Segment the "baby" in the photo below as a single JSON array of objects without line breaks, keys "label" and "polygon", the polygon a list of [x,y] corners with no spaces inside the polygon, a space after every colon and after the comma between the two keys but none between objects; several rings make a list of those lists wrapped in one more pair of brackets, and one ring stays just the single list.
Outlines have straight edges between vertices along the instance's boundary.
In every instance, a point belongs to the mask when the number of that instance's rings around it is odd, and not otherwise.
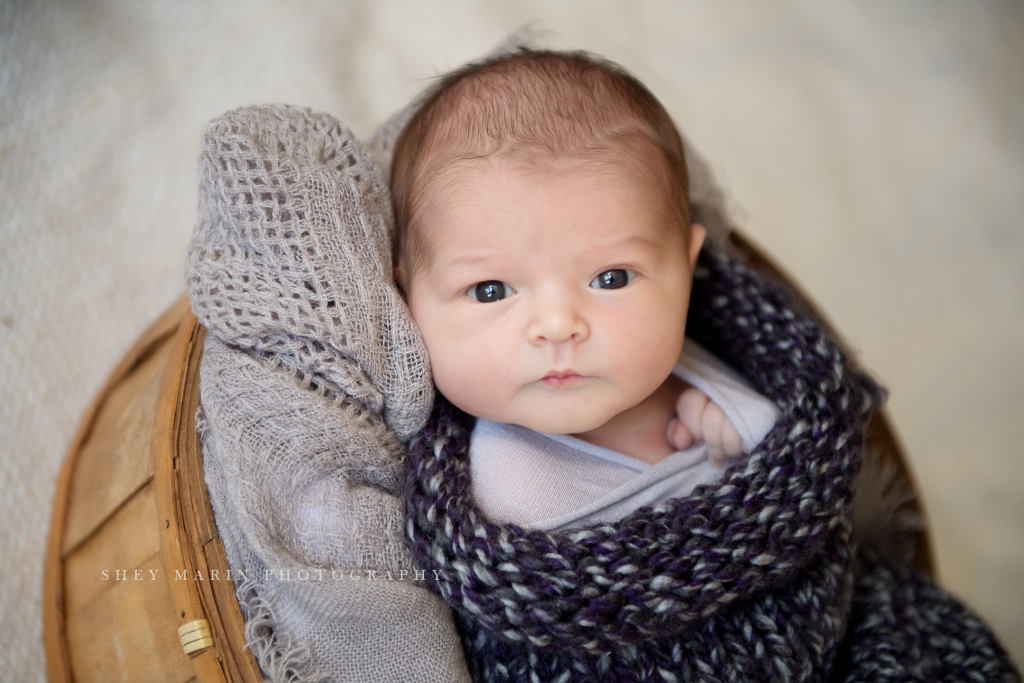
[{"label": "baby", "polygon": [[[199,220],[189,251],[188,281],[193,308],[207,331],[201,363],[199,427],[208,489],[246,623],[247,643],[269,680],[631,680],[666,679],[771,680],[843,678],[846,661],[869,673],[906,658],[906,671],[931,671],[932,662],[982,661],[986,672],[1005,669],[989,640],[954,641],[956,656],[898,653],[877,643],[917,642],[933,632],[934,613],[974,638],[960,607],[920,581],[864,554],[854,561],[849,508],[863,430],[879,388],[850,369],[838,347],[776,289],[718,253],[704,255],[698,331],[786,409],[776,429],[777,408],[705,351],[684,339],[690,287],[705,230],[692,222],[682,143],[665,111],[642,85],[615,67],[581,55],[524,52],[492,60],[449,76],[420,105],[395,150],[392,182],[397,211],[396,278],[390,273],[388,192],[369,155],[334,117],[284,105],[241,108],[212,122],[203,138]],[[688,494],[722,475],[715,465],[757,445],[773,432],[726,485]],[[466,418],[442,403],[432,415],[433,381],[452,403],[477,418],[469,440]],[[878,607],[907,620],[862,619]],[[403,115],[377,139],[383,152],[390,135]]]},{"label": "baby", "polygon": [[775,421],[775,407],[690,341],[681,359],[692,275],[706,229],[690,220],[687,171],[681,138],[661,104],[642,84],[616,66],[583,54],[522,51],[473,65],[446,77],[411,120],[396,143],[391,182],[396,211],[395,273],[426,345],[436,386],[454,405],[478,418],[470,453],[475,501],[492,520],[550,529],[617,517],[637,507],[680,495],[720,477],[720,467],[757,445]]}]

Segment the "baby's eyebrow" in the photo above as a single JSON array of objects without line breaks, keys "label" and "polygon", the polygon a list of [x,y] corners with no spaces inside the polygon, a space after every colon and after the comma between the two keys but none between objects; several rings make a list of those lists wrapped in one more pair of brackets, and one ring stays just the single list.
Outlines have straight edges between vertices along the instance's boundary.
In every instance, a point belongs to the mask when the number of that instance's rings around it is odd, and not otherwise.
[{"label": "baby's eyebrow", "polygon": [[465,256],[458,256],[448,260],[443,263],[444,267],[450,268],[457,265],[473,265],[477,263],[483,263],[491,259],[495,258],[498,254],[472,254]]},{"label": "baby's eyebrow", "polygon": [[459,255],[446,260],[443,258],[435,258],[436,266],[439,270],[445,270],[457,267],[465,267],[490,262],[501,256],[496,252],[489,252],[485,253],[478,253]]},{"label": "baby's eyebrow", "polygon": [[456,255],[449,258],[435,254],[424,266],[420,274],[427,279],[438,284],[447,282],[453,277],[461,278],[465,276],[464,269],[479,267],[493,266],[500,261],[500,254],[495,252],[475,253]]},{"label": "baby's eyebrow", "polygon": [[613,238],[606,243],[595,244],[595,248],[622,249],[628,247],[634,247],[645,251],[649,251],[657,253],[664,251],[667,247],[666,240],[659,240],[643,234],[632,234],[628,236]]}]

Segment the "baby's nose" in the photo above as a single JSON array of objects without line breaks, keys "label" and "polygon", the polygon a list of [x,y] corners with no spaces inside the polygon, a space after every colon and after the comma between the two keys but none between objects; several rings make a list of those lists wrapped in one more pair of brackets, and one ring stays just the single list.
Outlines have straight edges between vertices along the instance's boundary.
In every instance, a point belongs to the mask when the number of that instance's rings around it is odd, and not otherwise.
[{"label": "baby's nose", "polygon": [[551,297],[538,302],[528,332],[529,342],[536,344],[548,343],[561,344],[569,341],[578,342],[588,338],[590,330],[589,325],[579,309],[572,301],[559,297]]}]

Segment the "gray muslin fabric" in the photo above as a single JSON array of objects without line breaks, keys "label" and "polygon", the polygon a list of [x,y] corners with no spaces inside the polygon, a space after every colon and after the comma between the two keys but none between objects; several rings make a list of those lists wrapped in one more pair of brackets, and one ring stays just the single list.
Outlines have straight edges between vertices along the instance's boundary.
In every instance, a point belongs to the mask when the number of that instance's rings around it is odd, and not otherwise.
[{"label": "gray muslin fabric", "polygon": [[246,637],[265,674],[275,681],[465,681],[468,676],[450,611],[415,568],[405,537],[401,484],[407,457],[405,442],[424,425],[434,399],[427,355],[414,323],[393,282],[390,251],[391,205],[388,189],[371,157],[344,126],[331,116],[289,106],[239,108],[210,123],[205,133],[200,166],[200,214],[188,256],[187,279],[193,310],[208,331],[201,368],[201,430],[208,487],[246,621]]}]

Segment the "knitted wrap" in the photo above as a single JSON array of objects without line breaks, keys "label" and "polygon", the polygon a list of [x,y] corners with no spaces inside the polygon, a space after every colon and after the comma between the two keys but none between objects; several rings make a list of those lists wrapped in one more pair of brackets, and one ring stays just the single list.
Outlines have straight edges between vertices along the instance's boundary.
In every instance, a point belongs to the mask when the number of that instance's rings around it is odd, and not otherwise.
[{"label": "knitted wrap", "polygon": [[[911,680],[955,680],[1019,680],[1001,649],[979,621],[958,621],[972,638],[951,639],[947,653],[932,636],[943,622],[926,623],[928,615],[966,611],[938,589],[866,556],[855,567],[850,508],[864,426],[882,391],[862,373],[851,370],[839,347],[777,287],[713,249],[705,248],[698,262],[687,332],[750,380],[755,389],[775,401],[782,413],[774,428],[743,465],[731,469],[721,482],[653,508],[643,508],[617,522],[558,534],[489,523],[473,505],[467,454],[473,419],[440,398],[424,432],[412,443],[405,487],[409,533],[418,563],[431,569],[435,588],[456,613],[471,675],[483,681],[675,680],[730,681]],[[877,619],[873,606],[904,597],[890,620]],[[848,631],[853,642],[840,643]]]}]

